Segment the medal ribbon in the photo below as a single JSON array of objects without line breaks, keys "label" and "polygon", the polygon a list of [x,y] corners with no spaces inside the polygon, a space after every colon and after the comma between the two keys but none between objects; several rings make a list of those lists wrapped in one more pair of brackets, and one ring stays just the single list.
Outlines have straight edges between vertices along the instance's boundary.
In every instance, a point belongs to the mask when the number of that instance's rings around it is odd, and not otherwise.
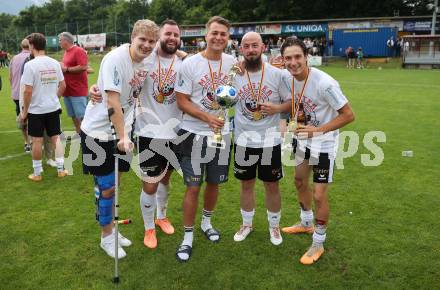
[{"label": "medal ribbon", "polygon": [[292,101],[292,119],[295,120],[296,114],[299,108],[299,105],[301,102],[305,88],[307,84],[308,78],[310,73],[310,69],[308,69],[307,75],[303,86],[299,95],[299,99],[296,105],[295,104],[294,83],[295,79],[293,76],[292,81],[292,86],[291,90],[292,98],[291,103]]},{"label": "medal ribbon", "polygon": [[[213,73],[212,67],[209,60],[206,55],[206,50],[203,55],[207,59],[210,72],[211,79],[212,83],[212,89],[214,94],[215,94],[216,88],[214,72]],[[222,57],[220,60],[220,66],[218,72],[218,78],[220,78],[220,76],[222,68]]]},{"label": "medal ribbon", "polygon": [[158,70],[159,88],[159,93],[162,93],[163,88],[169,77],[170,73],[172,70],[176,56],[174,56],[171,64],[165,76],[165,78],[162,83],[161,78],[161,64],[159,54],[157,54],[158,64]]},{"label": "medal ribbon", "polygon": [[256,97],[255,95],[251,80],[250,81],[250,77],[248,71],[246,71],[246,75],[247,75],[248,82],[253,98],[257,100],[257,104],[259,103],[261,95],[263,81],[264,79],[265,66],[263,62],[262,67],[262,72],[259,86],[258,90],[258,94]]}]

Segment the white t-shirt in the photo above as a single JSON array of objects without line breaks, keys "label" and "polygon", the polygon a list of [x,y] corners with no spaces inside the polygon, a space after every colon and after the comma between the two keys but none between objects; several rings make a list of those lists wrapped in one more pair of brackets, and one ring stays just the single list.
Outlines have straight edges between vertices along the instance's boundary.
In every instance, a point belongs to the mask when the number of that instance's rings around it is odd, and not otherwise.
[{"label": "white t-shirt", "polygon": [[43,114],[56,111],[61,108],[61,107],[57,93],[60,82],[64,80],[64,77],[59,62],[54,59],[47,56],[38,56],[32,60],[27,62],[24,67],[24,71],[21,80],[21,84],[32,86],[32,97],[28,111],[29,113],[36,114]]},{"label": "white t-shirt", "polygon": [[[177,92],[190,95],[191,101],[203,111],[216,115],[220,114],[219,108],[212,107],[214,99],[214,92],[212,88],[212,83],[208,60],[199,53],[184,60],[178,74],[178,81],[176,89]],[[214,75],[214,80],[216,87],[227,84],[228,78],[228,74],[234,62],[234,58],[228,54],[222,53],[222,67],[219,75],[220,61],[209,61]],[[184,114],[181,126],[182,129],[197,134],[207,136],[212,136],[213,132],[205,122],[193,117],[188,114]],[[221,133],[224,135],[229,133],[229,122],[226,121]],[[226,109],[225,115],[229,114]]]},{"label": "white t-shirt", "polygon": [[129,44],[124,44],[108,53],[103,59],[100,66],[98,80],[98,86],[103,98],[102,102],[94,104],[90,101],[87,106],[84,118],[81,125],[81,130],[89,136],[104,141],[113,140],[111,126],[108,114],[108,96],[106,91],[113,91],[120,94],[120,101],[124,114],[124,118],[125,132],[130,133],[132,128],[135,104],[140,93],[147,75],[148,58],[144,59],[141,63],[136,63],[132,62],[129,52]]},{"label": "white t-shirt", "polygon": [[[256,148],[271,147],[275,146],[281,143],[281,137],[279,128],[280,114],[268,115],[260,115],[257,106],[257,99],[262,70],[257,72],[249,73],[249,77],[252,84],[254,95],[252,93],[246,73],[235,77],[234,85],[238,90],[239,101],[235,107],[235,115],[234,122],[235,126],[234,139],[235,143],[240,146]],[[291,92],[289,88],[289,81],[290,77],[288,72],[276,68],[271,65],[266,63],[264,67],[265,69],[263,83],[261,90],[260,103],[269,102],[279,104],[291,100]]]},{"label": "white t-shirt", "polygon": [[[318,127],[329,122],[338,116],[337,110],[341,109],[348,101],[342,92],[338,82],[326,73],[315,68],[311,68],[310,73],[303,96],[304,109],[306,114],[310,120],[307,124]],[[335,158],[337,149],[339,130],[334,130],[322,135],[306,139],[297,139],[300,148],[309,148],[311,152],[316,154],[321,152],[328,153]],[[299,82],[295,80],[295,102],[301,91],[304,81]]]},{"label": "white t-shirt", "polygon": [[[176,95],[174,90],[177,73],[183,61],[178,57],[174,55],[174,63],[172,57],[171,59],[160,57],[160,65],[161,71],[160,78],[162,93],[159,93],[158,56],[155,51],[149,57],[149,64],[147,77],[140,95],[140,105],[137,110],[135,130],[136,135],[146,137],[164,139],[172,139],[176,137],[176,132],[182,118],[182,112],[177,108]],[[172,63],[173,65],[170,72],[169,70]]]}]

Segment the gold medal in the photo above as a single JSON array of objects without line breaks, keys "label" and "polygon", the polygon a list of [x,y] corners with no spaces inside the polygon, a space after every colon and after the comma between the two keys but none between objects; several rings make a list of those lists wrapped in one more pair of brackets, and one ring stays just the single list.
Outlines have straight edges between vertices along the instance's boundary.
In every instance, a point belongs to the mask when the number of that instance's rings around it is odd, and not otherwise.
[{"label": "gold medal", "polygon": [[257,121],[262,119],[262,113],[259,111],[257,111],[253,113],[253,117],[255,121],[256,120]]},{"label": "gold medal", "polygon": [[164,101],[164,95],[163,94],[159,92],[159,93],[156,98],[157,102],[159,103],[163,103]]},{"label": "gold medal", "polygon": [[294,121],[290,121],[288,125],[288,129],[290,132],[294,132],[295,131],[297,127],[297,123]]}]

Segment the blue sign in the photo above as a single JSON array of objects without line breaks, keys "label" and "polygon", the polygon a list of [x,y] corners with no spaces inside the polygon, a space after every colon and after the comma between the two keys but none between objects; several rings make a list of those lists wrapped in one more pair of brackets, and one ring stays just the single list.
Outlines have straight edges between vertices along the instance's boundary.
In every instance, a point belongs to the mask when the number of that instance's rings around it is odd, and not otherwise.
[{"label": "blue sign", "polygon": [[[431,29],[432,21],[405,21],[404,24],[403,30],[408,32],[419,31],[431,31]],[[438,20],[436,23],[436,31],[439,31],[440,29],[440,23]]]},{"label": "blue sign", "polygon": [[328,25],[326,24],[283,24],[282,27],[282,33],[290,33],[294,34],[299,33],[303,34],[306,33],[324,33],[328,31]]},{"label": "blue sign", "polygon": [[254,25],[248,25],[246,26],[234,26],[230,28],[230,34],[233,35],[243,35],[247,33],[247,32],[256,31],[256,26]]}]

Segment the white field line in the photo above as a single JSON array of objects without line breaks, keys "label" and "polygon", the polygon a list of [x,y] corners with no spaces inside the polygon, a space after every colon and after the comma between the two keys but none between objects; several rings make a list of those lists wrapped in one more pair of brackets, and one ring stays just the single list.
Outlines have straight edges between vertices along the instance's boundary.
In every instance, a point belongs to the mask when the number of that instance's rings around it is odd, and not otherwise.
[{"label": "white field line", "polygon": [[339,83],[344,84],[367,85],[366,86],[376,85],[379,86],[392,86],[405,87],[424,88],[440,89],[440,85],[432,84],[419,84],[413,83],[415,84],[407,83],[398,83],[378,82],[373,82],[363,81],[365,82],[359,81],[339,81]]},{"label": "white field line", "polygon": [[2,157],[0,157],[0,161],[2,161],[14,158],[23,156],[24,155],[30,155],[30,153],[23,152],[23,153],[13,155],[9,155]]},{"label": "white field line", "polygon": [[[21,130],[17,129],[13,130],[8,130],[0,131],[0,134],[6,134],[17,133],[21,133]],[[73,131],[74,129],[72,128],[70,129],[64,129],[63,131],[67,132],[69,131]]]}]

